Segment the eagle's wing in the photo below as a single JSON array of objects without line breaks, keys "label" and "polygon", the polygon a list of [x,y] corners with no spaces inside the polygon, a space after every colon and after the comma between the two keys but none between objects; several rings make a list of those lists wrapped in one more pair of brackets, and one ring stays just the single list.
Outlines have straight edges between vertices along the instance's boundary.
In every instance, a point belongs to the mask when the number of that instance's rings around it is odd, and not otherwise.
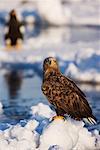
[{"label": "eagle's wing", "polygon": [[74,91],[78,94],[84,97],[86,97],[86,96],[75,83],[75,82],[70,79],[70,78],[63,76],[62,76],[64,79],[64,81],[66,85],[67,86],[71,89],[73,90],[71,91]]},{"label": "eagle's wing", "polygon": [[92,115],[92,111],[87,101],[88,100],[81,98],[79,95],[78,96],[76,92],[71,92],[68,96],[67,94],[63,102],[61,101],[59,101],[59,106],[67,113],[72,117],[75,118],[86,118]]},{"label": "eagle's wing", "polygon": [[[63,87],[62,85],[62,91],[67,94],[66,95],[66,97],[64,93],[64,98],[62,95],[61,99],[63,100],[57,101],[57,104],[60,106],[58,107],[62,109],[67,113],[72,117],[75,118],[79,117],[80,118],[90,117],[88,116],[93,117],[91,108],[90,107],[85,95],[77,86],[71,79],[64,77],[66,76],[61,76],[60,85],[61,86],[62,83]],[[61,90],[60,88],[58,89]]]}]

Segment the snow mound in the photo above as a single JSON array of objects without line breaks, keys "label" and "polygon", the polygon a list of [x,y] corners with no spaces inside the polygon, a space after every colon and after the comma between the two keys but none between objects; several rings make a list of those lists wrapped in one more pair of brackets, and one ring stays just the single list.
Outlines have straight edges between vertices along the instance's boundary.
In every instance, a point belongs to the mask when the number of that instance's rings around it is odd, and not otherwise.
[{"label": "snow mound", "polygon": [[40,143],[40,150],[46,150],[50,148],[51,146],[56,145],[60,145],[58,146],[65,150],[67,147],[67,149],[71,149],[76,145],[78,138],[78,131],[80,127],[78,127],[73,124],[71,124],[71,122],[61,120],[57,119],[59,120],[54,120],[44,131],[42,136],[41,134]]},{"label": "snow mound", "polygon": [[47,105],[42,104],[44,103],[40,103],[36,106],[32,106],[31,108],[31,112],[33,115],[42,116],[40,117],[50,118],[54,116],[55,116],[55,112],[51,110],[49,106]]},{"label": "snow mound", "polygon": [[39,150],[55,149],[60,150],[67,150],[71,149],[78,150],[95,149],[96,149],[95,143],[96,139],[96,137],[91,134],[93,133],[89,132],[85,127],[84,129],[84,123],[82,122],[78,122],[70,120],[61,120],[57,119],[59,120],[55,120],[50,124],[48,126],[44,131],[40,138],[40,146]]},{"label": "snow mound", "polygon": [[[33,106],[31,112],[34,117],[35,115],[35,119],[32,119],[32,118],[27,121],[24,120],[25,124],[23,126],[21,122],[23,121],[23,120],[19,123],[16,125],[9,125],[9,128],[5,130],[0,130],[0,150],[67,150],[71,149],[76,150],[100,149],[100,138],[99,131],[97,130],[92,131],[88,131],[88,129],[84,127],[84,123],[81,121],[76,121],[72,119],[69,118],[65,120],[57,119],[51,121],[51,114],[54,113],[50,108],[49,106],[41,103],[37,104],[39,105]],[[38,117],[39,115],[42,119],[40,121],[36,121]],[[39,130],[41,127],[42,131],[40,134]],[[48,118],[48,122],[46,121]],[[45,121],[45,125],[44,123]]]}]

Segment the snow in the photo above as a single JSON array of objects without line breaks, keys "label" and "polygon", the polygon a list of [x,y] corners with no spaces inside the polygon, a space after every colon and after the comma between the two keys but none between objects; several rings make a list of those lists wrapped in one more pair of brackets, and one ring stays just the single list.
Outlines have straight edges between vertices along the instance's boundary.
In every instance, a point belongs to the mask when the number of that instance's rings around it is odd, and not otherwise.
[{"label": "snow", "polygon": [[22,125],[18,124],[14,126],[12,126],[8,129],[4,131],[1,131],[0,134],[0,150],[4,150],[2,149],[9,150],[26,150],[30,149],[32,150],[36,149],[36,140],[38,136],[38,134],[35,130],[36,126],[37,128],[38,122],[35,120],[30,120],[26,125],[25,127],[21,127],[21,126]]},{"label": "snow", "polygon": [[3,106],[1,102],[0,103],[0,114],[4,113],[3,112]]},{"label": "snow", "polygon": [[[89,131],[85,126],[84,128],[84,123],[81,121],[76,121],[70,118],[68,118],[65,120],[60,119],[52,120],[51,121],[51,117],[55,114],[54,113],[49,106],[42,103],[40,103],[35,106],[31,106],[31,111],[32,117],[28,120],[21,120],[19,124],[14,125],[10,125],[10,123],[8,128],[4,130],[0,130],[0,150],[30,150],[57,150],[67,150],[71,149],[75,150],[98,149],[100,148],[100,138],[99,131],[97,130]],[[42,132],[39,132],[40,127],[42,130]],[[39,117],[41,117],[41,120],[38,120]],[[24,122],[24,124],[21,123]]]},{"label": "snow", "polygon": [[[50,148],[50,146],[55,145],[60,145],[58,146],[65,150],[67,147],[67,149],[71,149],[75,146],[78,139],[78,130],[80,130],[73,125],[72,123],[72,126],[70,122],[69,122],[58,119],[58,120],[53,121],[44,131],[40,138],[40,150],[46,150]],[[67,139],[67,143],[66,141]]]},{"label": "snow", "polygon": [[50,148],[52,144],[53,145],[58,145],[61,149],[65,150],[69,149],[78,150],[95,149],[96,148],[95,145],[95,140],[96,140],[95,136],[92,136],[92,133],[88,132],[88,131],[85,127],[84,129],[84,124],[82,122],[78,122],[78,123],[74,121],[70,120],[66,121],[68,120],[63,121],[65,120],[58,120],[60,119],[53,121],[44,131],[40,138],[40,150],[46,150]]},{"label": "snow", "polygon": [[32,106],[31,109],[31,114],[40,116],[48,118],[55,116],[55,112],[52,111],[48,105],[44,105],[41,103],[40,103],[36,106]]},{"label": "snow", "polygon": [[70,10],[67,9],[67,11],[65,15],[64,14],[64,9],[62,9],[61,1],[55,0],[56,1],[52,0],[45,1],[45,0],[43,1],[39,0],[37,6],[38,6],[38,10],[41,15],[43,18],[44,19],[51,24],[59,25],[66,24],[68,21],[69,23],[70,17]]},{"label": "snow", "polygon": [[[100,1],[98,0],[93,1],[87,0],[83,1],[85,0],[64,0],[65,4],[64,6],[62,0],[47,0],[49,1],[43,0],[26,0],[25,2],[21,0],[14,1],[12,0],[1,0],[0,3],[0,10],[5,10],[5,7],[7,12],[14,8],[20,13],[24,12],[26,10],[30,11],[28,12],[36,11],[40,18],[44,21],[44,20],[48,22],[49,24],[58,25],[58,26],[63,25],[70,25],[68,24],[77,25],[100,25],[99,8],[99,3]],[[11,5],[10,4],[8,8],[8,5],[10,1]]]},{"label": "snow", "polygon": [[31,24],[35,23],[35,18],[33,16],[30,16],[26,17],[25,21],[29,24]]}]

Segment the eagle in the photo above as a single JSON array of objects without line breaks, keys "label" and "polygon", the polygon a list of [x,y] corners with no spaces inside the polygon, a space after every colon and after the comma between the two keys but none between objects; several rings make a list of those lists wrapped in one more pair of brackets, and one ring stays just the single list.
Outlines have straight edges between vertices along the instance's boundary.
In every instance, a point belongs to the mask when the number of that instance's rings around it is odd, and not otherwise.
[{"label": "eagle", "polygon": [[60,71],[56,58],[52,57],[49,57],[45,59],[43,63],[43,80],[41,88],[43,93],[46,97],[50,103],[50,104],[54,106],[57,116],[60,116],[65,117],[65,115],[67,115],[76,120],[85,120],[89,123],[92,124],[96,124],[96,119],[92,113],[92,110],[86,98],[86,96],[75,83],[75,82],[68,77],[65,77]]},{"label": "eagle", "polygon": [[5,33],[4,37],[6,46],[9,46],[7,47],[12,46],[20,46],[18,45],[22,44],[23,39],[23,35],[24,27],[23,23],[18,20],[17,15],[15,10],[14,9],[10,11],[9,16],[10,19],[9,20],[5,25]]}]

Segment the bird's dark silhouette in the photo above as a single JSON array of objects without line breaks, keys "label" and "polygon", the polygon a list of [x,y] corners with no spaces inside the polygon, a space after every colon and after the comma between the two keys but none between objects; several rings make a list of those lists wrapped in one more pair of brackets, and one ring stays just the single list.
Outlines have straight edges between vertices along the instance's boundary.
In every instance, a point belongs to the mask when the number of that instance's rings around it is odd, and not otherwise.
[{"label": "bird's dark silhouette", "polygon": [[4,35],[5,40],[5,44],[8,46],[16,46],[18,44],[22,43],[23,39],[23,33],[21,29],[23,28],[21,27],[24,27],[22,22],[19,21],[17,17],[16,11],[14,10],[12,10],[9,15],[10,19],[9,20],[6,24],[5,26],[6,30],[5,37]]},{"label": "bird's dark silhouette", "polygon": [[94,124],[96,123],[96,119],[93,115],[92,113],[92,109],[90,107],[85,95],[79,88],[70,78],[66,77],[61,73],[56,59],[52,57],[49,57],[44,60],[43,69],[43,77],[42,90],[44,94],[47,98],[50,103],[54,106],[57,114],[57,116],[63,116],[67,114],[68,115],[74,119],[79,120],[85,119],[89,122],[88,123]]}]

